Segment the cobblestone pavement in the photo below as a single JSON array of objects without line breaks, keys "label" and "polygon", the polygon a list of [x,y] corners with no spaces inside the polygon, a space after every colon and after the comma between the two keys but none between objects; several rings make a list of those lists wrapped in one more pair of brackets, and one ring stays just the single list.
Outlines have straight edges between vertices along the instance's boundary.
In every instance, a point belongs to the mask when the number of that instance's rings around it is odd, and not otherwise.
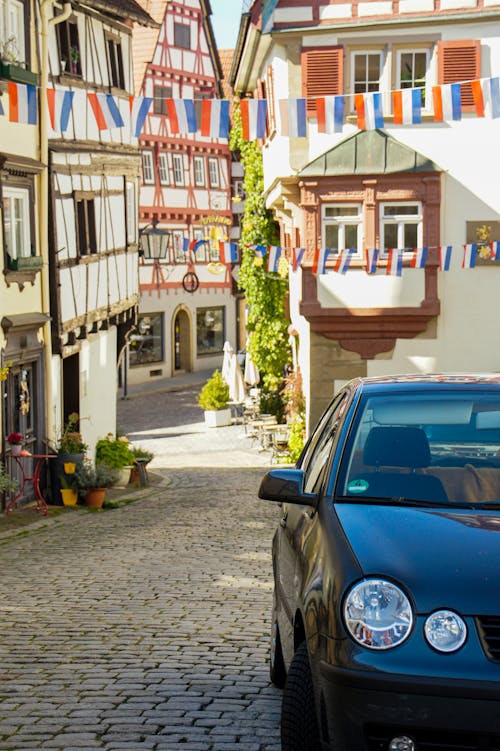
[{"label": "cobblestone pavement", "polygon": [[[0,749],[107,750],[204,751],[278,751],[281,692],[269,684],[267,663],[269,623],[272,596],[270,544],[279,509],[255,498],[262,473],[258,451],[246,448],[257,466],[240,468],[186,467],[165,470],[157,460],[156,472],[163,473],[167,484],[157,494],[111,511],[72,513],[26,534],[0,540]],[[120,405],[122,422],[143,432],[151,411],[158,415],[153,428],[162,433],[161,416],[145,403],[158,395]],[[172,422],[179,421],[177,396],[161,398]],[[153,440],[160,456],[168,453],[161,441],[171,442],[172,432]],[[211,448],[219,441],[219,428],[210,438]],[[133,416],[134,409],[139,409],[142,419]],[[175,444],[182,443],[182,431]]]}]

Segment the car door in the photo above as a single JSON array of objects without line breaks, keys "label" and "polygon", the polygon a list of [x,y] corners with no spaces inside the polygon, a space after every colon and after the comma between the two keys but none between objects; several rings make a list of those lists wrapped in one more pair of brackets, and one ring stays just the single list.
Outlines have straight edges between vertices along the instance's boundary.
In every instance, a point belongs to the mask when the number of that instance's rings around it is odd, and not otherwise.
[{"label": "car door", "polygon": [[[276,581],[279,588],[279,597],[287,618],[286,623],[280,619],[280,630],[290,637],[293,626],[293,618],[299,603],[303,574],[300,560],[301,552],[307,544],[308,539],[317,523],[317,515],[312,507],[300,505],[284,503],[277,535],[276,556]],[[348,394],[342,391],[334,400],[321,420],[308,443],[299,464],[305,473],[304,491],[310,493],[320,493],[324,484],[329,465],[329,459],[336,435],[348,401]],[[283,639],[290,645],[290,638]]]}]

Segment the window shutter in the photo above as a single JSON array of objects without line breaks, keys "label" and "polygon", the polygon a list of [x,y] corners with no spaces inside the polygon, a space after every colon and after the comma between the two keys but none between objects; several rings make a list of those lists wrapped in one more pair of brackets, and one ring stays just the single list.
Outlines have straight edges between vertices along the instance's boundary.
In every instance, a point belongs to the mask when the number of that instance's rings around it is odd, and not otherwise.
[{"label": "window shutter", "polygon": [[[442,41],[438,43],[438,69],[439,83],[444,84],[462,81],[470,81],[480,78],[480,40],[460,40],[458,41]],[[461,87],[461,98],[462,106],[465,111],[470,111],[474,109],[474,102],[471,85],[467,84]]]},{"label": "window shutter", "polygon": [[301,53],[302,75],[302,96],[307,98],[307,114],[313,116],[316,112],[316,104],[313,97],[318,97],[342,94],[344,89],[343,84],[343,47],[339,46],[329,47],[303,48]]}]

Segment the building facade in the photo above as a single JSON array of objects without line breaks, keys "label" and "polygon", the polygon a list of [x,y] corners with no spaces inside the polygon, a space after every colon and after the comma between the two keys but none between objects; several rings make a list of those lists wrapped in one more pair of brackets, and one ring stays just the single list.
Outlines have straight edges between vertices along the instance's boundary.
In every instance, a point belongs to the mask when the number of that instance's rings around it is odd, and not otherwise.
[{"label": "building facade", "polygon": [[[209,0],[180,0],[176,2],[143,3],[161,25],[158,33],[133,32],[137,92],[153,101],[140,138],[142,161],[140,204],[140,228],[144,235],[146,251],[140,266],[140,301],[138,330],[130,337],[128,381],[138,383],[173,376],[180,373],[217,367],[221,364],[225,339],[235,344],[237,311],[234,296],[233,265],[220,263],[219,242],[231,240],[232,217],[231,194],[231,158],[227,139],[200,135],[199,129],[189,133],[175,123],[168,111],[168,99],[193,101],[198,127],[201,121],[202,100],[223,99],[221,83],[222,72],[211,25],[211,10]],[[152,228],[164,234],[163,240],[167,245],[161,260],[148,258],[147,235]]]},{"label": "building facade", "polygon": [[[500,196],[495,184],[500,157],[496,144],[500,135],[500,117],[478,117],[470,81],[500,76],[500,3],[489,0],[362,0],[353,3],[328,0],[305,2],[255,0],[242,17],[231,78],[236,95],[267,98],[267,134],[262,146],[266,201],[280,224],[282,246],[304,246],[307,252],[301,269],[289,275],[291,328],[298,340],[298,356],[307,398],[309,423],[314,423],[337,388],[353,376],[403,372],[498,370],[500,365],[495,293],[500,273],[498,262],[478,254],[475,269],[464,267],[464,245],[500,240]],[[286,136],[282,100],[306,98],[307,137]],[[402,122],[392,92],[418,88],[422,92],[421,122]],[[460,82],[459,114],[438,119],[433,87]],[[326,133],[318,115],[316,98],[344,96],[344,113],[339,126]],[[354,96],[378,93],[384,121],[377,129],[361,124]],[[354,249],[349,270],[345,275],[333,270],[339,254],[345,247]],[[390,248],[401,249],[402,275],[387,273]],[[316,249],[330,249],[325,273],[312,273]],[[380,250],[376,273],[366,273],[366,249]],[[439,247],[453,247],[450,270],[441,271]],[[426,247],[428,252],[425,268],[413,267],[414,249]]]}]

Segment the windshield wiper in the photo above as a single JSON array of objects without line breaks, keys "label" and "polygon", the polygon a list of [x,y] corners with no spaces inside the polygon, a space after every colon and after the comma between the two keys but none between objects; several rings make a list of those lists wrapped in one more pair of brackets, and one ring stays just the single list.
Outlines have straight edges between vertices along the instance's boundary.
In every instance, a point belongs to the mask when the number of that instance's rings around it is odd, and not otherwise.
[{"label": "windshield wiper", "polygon": [[[379,504],[385,504],[390,503],[408,506],[431,507],[447,507],[451,505],[447,502],[443,502],[417,499],[412,499],[404,497],[390,497],[388,496],[378,497],[355,495],[351,495],[347,496],[343,495],[341,496],[336,496],[334,500],[344,502],[355,502]],[[456,507],[471,508],[471,504],[452,504]]]}]

